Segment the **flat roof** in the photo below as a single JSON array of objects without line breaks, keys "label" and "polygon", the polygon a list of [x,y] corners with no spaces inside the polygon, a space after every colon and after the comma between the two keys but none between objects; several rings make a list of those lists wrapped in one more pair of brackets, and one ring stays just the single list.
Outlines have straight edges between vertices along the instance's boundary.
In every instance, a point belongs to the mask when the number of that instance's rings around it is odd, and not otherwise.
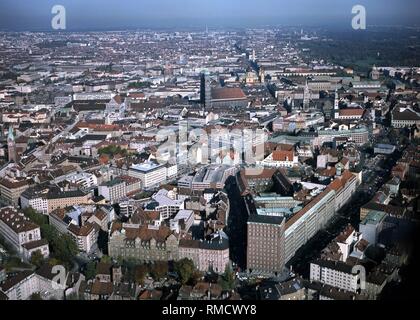
[{"label": "flat roof", "polygon": [[140,171],[145,173],[155,170],[165,166],[163,164],[149,163],[143,163],[141,164],[135,164],[130,167],[131,170]]},{"label": "flat roof", "polygon": [[360,224],[364,225],[369,224],[377,224],[384,219],[388,215],[385,213],[380,211],[376,211],[372,210],[373,211],[370,211]]}]

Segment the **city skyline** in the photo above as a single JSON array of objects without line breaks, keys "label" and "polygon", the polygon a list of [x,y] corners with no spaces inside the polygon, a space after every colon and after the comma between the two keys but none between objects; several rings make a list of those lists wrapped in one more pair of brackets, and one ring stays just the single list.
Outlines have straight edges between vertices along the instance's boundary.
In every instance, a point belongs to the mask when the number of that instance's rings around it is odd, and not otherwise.
[{"label": "city skyline", "polygon": [[352,16],[352,6],[363,5],[367,10],[367,25],[415,25],[418,21],[415,13],[420,9],[418,3],[409,0],[399,1],[393,1],[384,6],[381,0],[364,0],[360,1],[346,0],[342,1],[324,0],[315,2],[308,0],[289,1],[283,0],[261,0],[259,7],[251,0],[207,1],[184,0],[178,1],[161,0],[153,1],[148,0],[136,1],[129,0],[121,1],[110,0],[100,1],[96,0],[86,1],[65,1],[45,0],[37,1],[36,5],[20,0],[15,1],[5,0],[0,3],[0,30],[19,31],[51,31],[51,8],[55,5],[62,5],[66,8],[67,20],[67,30],[71,31],[84,30],[113,30],[143,28],[203,28],[207,26],[211,28],[237,27],[286,26],[331,26],[350,29]]}]

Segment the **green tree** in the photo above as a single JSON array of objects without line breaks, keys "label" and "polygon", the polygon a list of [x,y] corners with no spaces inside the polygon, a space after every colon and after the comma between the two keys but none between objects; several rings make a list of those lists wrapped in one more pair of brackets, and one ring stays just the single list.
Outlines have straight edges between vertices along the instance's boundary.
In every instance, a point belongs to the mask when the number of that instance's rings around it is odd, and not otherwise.
[{"label": "green tree", "polygon": [[102,263],[111,264],[112,264],[112,258],[107,255],[103,255],[101,258],[100,262]]},{"label": "green tree", "polygon": [[36,251],[32,253],[30,260],[31,264],[35,265],[38,269],[44,262],[44,257],[41,252],[40,250],[36,250]]},{"label": "green tree", "polygon": [[233,290],[235,286],[235,275],[233,271],[230,266],[229,264],[228,267],[227,265],[225,271],[223,274],[220,278],[220,284],[223,290]]},{"label": "green tree", "polygon": [[31,207],[28,207],[23,210],[24,215],[30,219],[31,221],[40,226],[42,226],[48,224],[48,218]]},{"label": "green tree", "polygon": [[89,262],[88,262],[86,267],[85,274],[87,280],[93,279],[96,275],[96,263],[92,261],[91,261]]},{"label": "green tree", "polygon": [[195,269],[195,267],[193,261],[187,258],[185,258],[175,262],[175,263],[174,267],[175,271],[179,276],[182,284],[186,284],[192,277],[194,273]]},{"label": "green tree", "polygon": [[98,151],[99,155],[103,155],[105,154],[111,157],[116,155],[117,154],[121,154],[119,155],[125,156],[129,153],[128,152],[127,150],[120,147],[121,146],[114,145],[110,145],[103,148],[100,148]]}]

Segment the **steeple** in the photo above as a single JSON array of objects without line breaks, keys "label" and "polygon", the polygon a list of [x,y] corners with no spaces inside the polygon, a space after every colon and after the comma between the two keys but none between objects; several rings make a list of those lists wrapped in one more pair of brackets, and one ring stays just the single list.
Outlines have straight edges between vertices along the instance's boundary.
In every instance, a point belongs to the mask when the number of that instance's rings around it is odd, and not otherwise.
[{"label": "steeple", "polygon": [[303,99],[303,106],[304,110],[308,110],[309,109],[309,105],[311,96],[311,92],[308,85],[308,79],[306,78],[305,86],[304,90]]},{"label": "steeple", "polygon": [[8,135],[8,136],[7,140],[9,141],[13,141],[14,143],[15,139],[12,126],[9,126]]},{"label": "steeple", "polygon": [[8,139],[7,137],[8,153],[8,160],[11,162],[17,162],[17,155],[16,148],[15,139],[12,126],[9,126]]}]

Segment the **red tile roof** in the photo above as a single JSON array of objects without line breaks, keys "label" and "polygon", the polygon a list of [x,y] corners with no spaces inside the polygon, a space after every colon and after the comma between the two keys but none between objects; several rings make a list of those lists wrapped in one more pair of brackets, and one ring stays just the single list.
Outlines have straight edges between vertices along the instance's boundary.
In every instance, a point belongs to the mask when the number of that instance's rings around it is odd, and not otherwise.
[{"label": "red tile roof", "polygon": [[246,99],[246,96],[242,90],[243,89],[237,88],[214,88],[216,89],[212,89],[212,99],[215,100],[233,100]]}]

